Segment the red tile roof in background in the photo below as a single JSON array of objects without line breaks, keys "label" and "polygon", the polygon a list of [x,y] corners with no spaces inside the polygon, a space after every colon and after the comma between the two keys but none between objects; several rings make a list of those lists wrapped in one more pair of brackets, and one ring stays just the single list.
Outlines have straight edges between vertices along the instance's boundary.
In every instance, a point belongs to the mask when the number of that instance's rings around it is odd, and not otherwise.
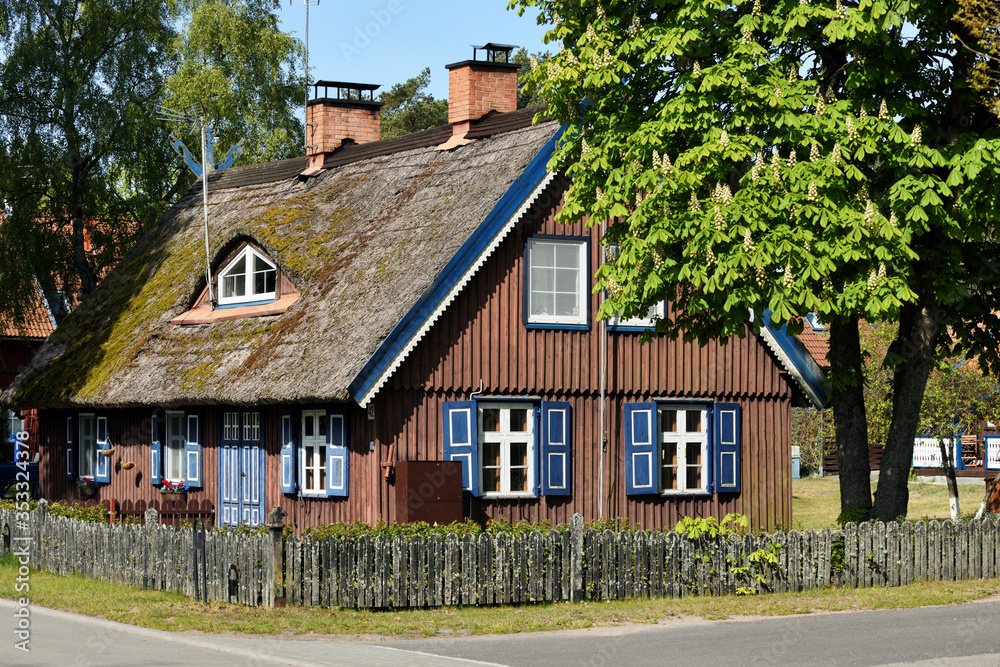
[{"label": "red tile roof in background", "polygon": [[813,330],[808,323],[804,323],[804,327],[802,333],[797,337],[821,368],[828,368],[830,364],[827,357],[829,350],[829,331],[823,331],[818,332]]}]

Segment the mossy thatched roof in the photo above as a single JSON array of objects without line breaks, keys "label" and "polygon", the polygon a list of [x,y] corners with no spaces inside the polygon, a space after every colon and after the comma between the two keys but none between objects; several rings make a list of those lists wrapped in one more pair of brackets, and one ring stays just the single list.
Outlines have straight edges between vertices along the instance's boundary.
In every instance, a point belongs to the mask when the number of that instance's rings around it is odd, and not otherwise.
[{"label": "mossy thatched roof", "polygon": [[228,170],[215,177],[209,202],[211,253],[215,262],[235,238],[253,238],[295,283],[302,297],[282,314],[186,327],[169,321],[187,310],[204,284],[205,251],[200,188],[193,188],[167,211],[90,296],[52,334],[30,366],[1,397],[8,405],[42,407],[290,403],[349,400],[348,384],[527,165],[558,129],[554,122],[531,127],[522,122],[451,151],[436,151],[427,143],[436,139],[350,147],[357,159],[341,163],[309,179],[294,177],[305,166],[302,159]]}]

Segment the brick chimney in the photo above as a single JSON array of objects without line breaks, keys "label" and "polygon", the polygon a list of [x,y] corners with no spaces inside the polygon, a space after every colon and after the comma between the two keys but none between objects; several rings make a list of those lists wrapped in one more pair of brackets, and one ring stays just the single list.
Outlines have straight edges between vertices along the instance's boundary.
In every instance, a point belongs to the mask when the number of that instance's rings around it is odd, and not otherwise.
[{"label": "brick chimney", "polygon": [[[515,111],[517,107],[517,75],[519,66],[512,61],[511,53],[516,46],[489,43],[483,46],[474,46],[473,59],[454,63],[446,66],[449,71],[449,121],[454,127],[454,136],[462,137],[468,131],[470,123],[492,110],[499,112]],[[485,59],[477,59],[478,51],[485,51]]]},{"label": "brick chimney", "polygon": [[[307,153],[309,157],[309,169],[321,167],[325,155],[347,143],[366,143],[380,140],[380,110],[384,103],[374,100],[374,92],[379,85],[328,81],[319,80],[313,85],[314,93],[307,105]],[[321,87],[325,89],[321,98],[318,91]]]}]

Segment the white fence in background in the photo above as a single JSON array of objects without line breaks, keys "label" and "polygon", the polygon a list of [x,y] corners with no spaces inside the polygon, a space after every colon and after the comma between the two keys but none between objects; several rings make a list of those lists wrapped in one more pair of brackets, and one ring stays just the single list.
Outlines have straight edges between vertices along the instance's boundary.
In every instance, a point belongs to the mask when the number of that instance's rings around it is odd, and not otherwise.
[{"label": "white fence in background", "polygon": [[[939,443],[937,437],[919,437],[915,439],[912,466],[916,468],[939,468],[943,465]],[[944,438],[945,446],[949,447],[952,454],[952,461],[956,468],[961,460],[961,448],[959,442],[953,442],[952,438]]]}]

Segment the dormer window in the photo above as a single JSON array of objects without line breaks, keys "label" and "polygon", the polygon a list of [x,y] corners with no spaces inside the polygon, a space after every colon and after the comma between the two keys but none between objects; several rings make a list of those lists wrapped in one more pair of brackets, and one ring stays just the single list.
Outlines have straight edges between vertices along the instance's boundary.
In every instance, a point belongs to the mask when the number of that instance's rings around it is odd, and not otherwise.
[{"label": "dormer window", "polygon": [[276,287],[277,271],[276,266],[249,246],[242,251],[221,271],[220,278],[221,288],[218,301],[221,306],[271,301],[276,298]]}]

